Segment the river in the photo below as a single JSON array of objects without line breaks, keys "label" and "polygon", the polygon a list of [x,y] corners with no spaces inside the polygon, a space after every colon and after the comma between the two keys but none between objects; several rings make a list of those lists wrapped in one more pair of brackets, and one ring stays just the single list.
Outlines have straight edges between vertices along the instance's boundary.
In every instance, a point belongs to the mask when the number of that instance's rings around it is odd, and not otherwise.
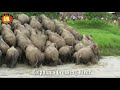
[{"label": "river", "polygon": [[31,68],[31,67],[24,64],[17,64],[16,68],[10,69],[12,68],[7,68],[6,65],[4,65],[1,67],[0,68],[0,78],[120,78],[120,56],[103,56],[101,60],[95,65],[91,65],[87,66],[82,64],[81,65],[69,64],[59,65],[56,67],[44,66],[37,68]]}]

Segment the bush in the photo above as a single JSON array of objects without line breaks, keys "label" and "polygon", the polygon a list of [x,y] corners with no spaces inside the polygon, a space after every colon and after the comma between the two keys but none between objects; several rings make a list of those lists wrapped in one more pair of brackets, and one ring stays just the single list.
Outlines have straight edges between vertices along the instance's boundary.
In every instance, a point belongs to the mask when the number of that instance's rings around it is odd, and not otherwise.
[{"label": "bush", "polygon": [[115,16],[109,13],[105,12],[86,12],[85,15],[88,19],[93,19],[94,18],[99,19],[103,18],[106,19],[107,18],[109,20],[114,20],[115,18]]}]

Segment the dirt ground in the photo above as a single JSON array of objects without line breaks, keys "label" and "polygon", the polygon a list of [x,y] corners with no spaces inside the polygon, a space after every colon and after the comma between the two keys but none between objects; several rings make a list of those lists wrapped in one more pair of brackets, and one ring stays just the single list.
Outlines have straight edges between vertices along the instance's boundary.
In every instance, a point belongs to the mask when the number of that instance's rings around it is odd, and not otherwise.
[{"label": "dirt ground", "polygon": [[106,56],[108,57],[103,57],[99,62],[98,64],[94,65],[87,66],[85,65],[80,65],[70,64],[60,65],[56,67],[43,66],[38,68],[32,68],[26,65],[22,64],[18,64],[16,68],[12,69],[6,67],[6,65],[3,65],[0,69],[0,78],[120,78],[120,56],[115,57],[113,56]]}]

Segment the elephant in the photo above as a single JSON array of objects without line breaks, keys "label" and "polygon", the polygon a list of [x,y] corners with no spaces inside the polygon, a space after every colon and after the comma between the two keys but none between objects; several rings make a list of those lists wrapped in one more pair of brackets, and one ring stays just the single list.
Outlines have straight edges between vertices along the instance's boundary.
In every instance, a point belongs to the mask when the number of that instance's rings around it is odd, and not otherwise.
[{"label": "elephant", "polygon": [[5,25],[7,24],[2,24],[1,28],[2,27],[6,27],[10,29],[11,31],[12,27],[10,25],[10,24]]},{"label": "elephant", "polygon": [[73,56],[75,57],[76,61],[76,65],[79,65],[80,63],[87,64],[91,63],[94,64],[98,63],[98,61],[99,61],[97,57],[98,57],[98,49],[96,45],[89,45],[91,46],[87,46],[81,49],[79,49],[76,53],[75,52]]},{"label": "elephant", "polygon": [[7,51],[10,47],[2,38],[2,36],[0,36],[0,50],[1,50],[3,55],[5,55]]},{"label": "elephant", "polygon": [[86,46],[80,41],[74,46],[75,52],[76,52],[80,49]]},{"label": "elephant", "polygon": [[33,45],[27,45],[27,46],[25,50],[26,57],[29,63],[33,68],[38,67],[44,63],[45,56],[44,55],[40,50]]},{"label": "elephant", "polygon": [[67,26],[66,29],[67,30],[72,33],[76,40],[81,40],[81,36],[79,32],[70,26],[66,25]]},{"label": "elephant", "polygon": [[85,35],[87,39],[91,41],[93,44],[97,45],[92,36],[93,35]]},{"label": "elephant", "polygon": [[34,31],[37,33],[38,30],[33,28],[28,24],[25,23],[24,26],[29,32]]},{"label": "elephant", "polygon": [[77,40],[81,40],[81,36],[79,32],[70,26],[69,27],[66,23],[58,21],[59,20],[54,19],[53,21],[55,22],[56,28],[57,30],[60,26],[61,27],[65,29],[71,33],[75,38]]},{"label": "elephant", "polygon": [[22,23],[18,20],[17,19],[13,19],[12,24],[12,26],[15,26],[18,22],[20,24]]},{"label": "elephant", "polygon": [[31,16],[30,25],[32,28],[40,30],[42,29],[42,26],[40,22],[39,22],[37,17],[35,16]]},{"label": "elephant", "polygon": [[16,13],[15,18],[21,22],[21,24],[29,23],[30,21],[30,20],[29,16],[23,13],[21,14],[17,14]]},{"label": "elephant", "polygon": [[18,30],[15,31],[17,32],[14,32],[16,36],[17,44],[18,48],[19,47],[24,51],[25,51],[25,47],[26,49],[27,45],[32,44],[33,45],[31,41],[22,33]]},{"label": "elephant", "polygon": [[6,63],[9,68],[15,68],[20,54],[19,55],[19,51],[13,46],[11,48],[7,50],[6,56],[5,60],[6,58]]},{"label": "elephant", "polygon": [[62,62],[65,63],[73,61],[72,60],[72,56],[71,58],[73,51],[73,46],[69,46],[68,45],[61,47],[59,50],[59,56]]},{"label": "elephant", "polygon": [[46,30],[50,30],[54,32],[55,32],[55,25],[53,21],[49,18],[47,17],[43,14],[41,14],[40,17],[39,17],[42,23],[43,28]]},{"label": "elephant", "polygon": [[88,46],[92,44],[96,44],[95,43],[91,36],[85,35],[82,36],[82,41],[84,45]]},{"label": "elephant", "polygon": [[65,29],[61,27],[60,26],[57,30],[57,32],[60,36],[61,34],[61,38],[62,36],[66,42],[67,45],[72,46],[75,44],[75,39],[73,35],[68,31]]},{"label": "elephant", "polygon": [[36,33],[39,37],[39,38],[44,40],[45,42],[48,38],[48,36],[46,35],[44,30],[42,28],[42,31],[38,31],[37,29]]},{"label": "elephant", "polygon": [[57,46],[56,43],[51,43],[47,48],[46,46],[45,55],[45,63],[48,65],[53,66],[57,66],[57,64],[62,64],[61,60],[59,58],[59,53],[57,49],[56,50]]},{"label": "elephant", "polygon": [[36,31],[31,31],[31,34],[30,39],[34,46],[38,48],[40,51],[44,52],[45,48],[45,46],[46,40],[42,38],[42,37],[37,35],[35,32]]},{"label": "elephant", "polygon": [[2,32],[2,36],[5,42],[10,46],[15,46],[16,44],[16,38],[13,32],[13,31],[6,27],[5,26]]},{"label": "elephant", "polygon": [[18,62],[20,63],[24,63],[24,58],[25,58],[23,54],[25,52],[21,51],[23,50],[18,47],[15,48],[17,49],[19,53]]},{"label": "elephant", "polygon": [[66,43],[64,39],[59,35],[58,34],[53,32],[49,30],[47,30],[46,33],[48,36],[49,41],[53,42],[51,43],[56,43],[59,50],[60,47],[61,49],[61,47],[66,45]]},{"label": "elephant", "polygon": [[18,23],[17,25],[16,23],[16,29],[13,31],[15,32],[15,30],[19,30],[27,37],[30,38],[30,33],[28,29],[23,26],[25,25],[22,25]]}]

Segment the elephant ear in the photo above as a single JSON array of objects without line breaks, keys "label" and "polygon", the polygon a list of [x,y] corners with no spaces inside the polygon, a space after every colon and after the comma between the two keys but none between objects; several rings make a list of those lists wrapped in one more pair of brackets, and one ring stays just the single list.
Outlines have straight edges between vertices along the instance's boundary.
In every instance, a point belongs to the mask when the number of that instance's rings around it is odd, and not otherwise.
[{"label": "elephant ear", "polygon": [[62,34],[63,30],[64,29],[60,27],[57,29],[57,32],[60,36]]},{"label": "elephant ear", "polygon": [[97,45],[93,44],[91,47],[92,50],[95,55],[98,55],[99,53],[99,49]]}]

